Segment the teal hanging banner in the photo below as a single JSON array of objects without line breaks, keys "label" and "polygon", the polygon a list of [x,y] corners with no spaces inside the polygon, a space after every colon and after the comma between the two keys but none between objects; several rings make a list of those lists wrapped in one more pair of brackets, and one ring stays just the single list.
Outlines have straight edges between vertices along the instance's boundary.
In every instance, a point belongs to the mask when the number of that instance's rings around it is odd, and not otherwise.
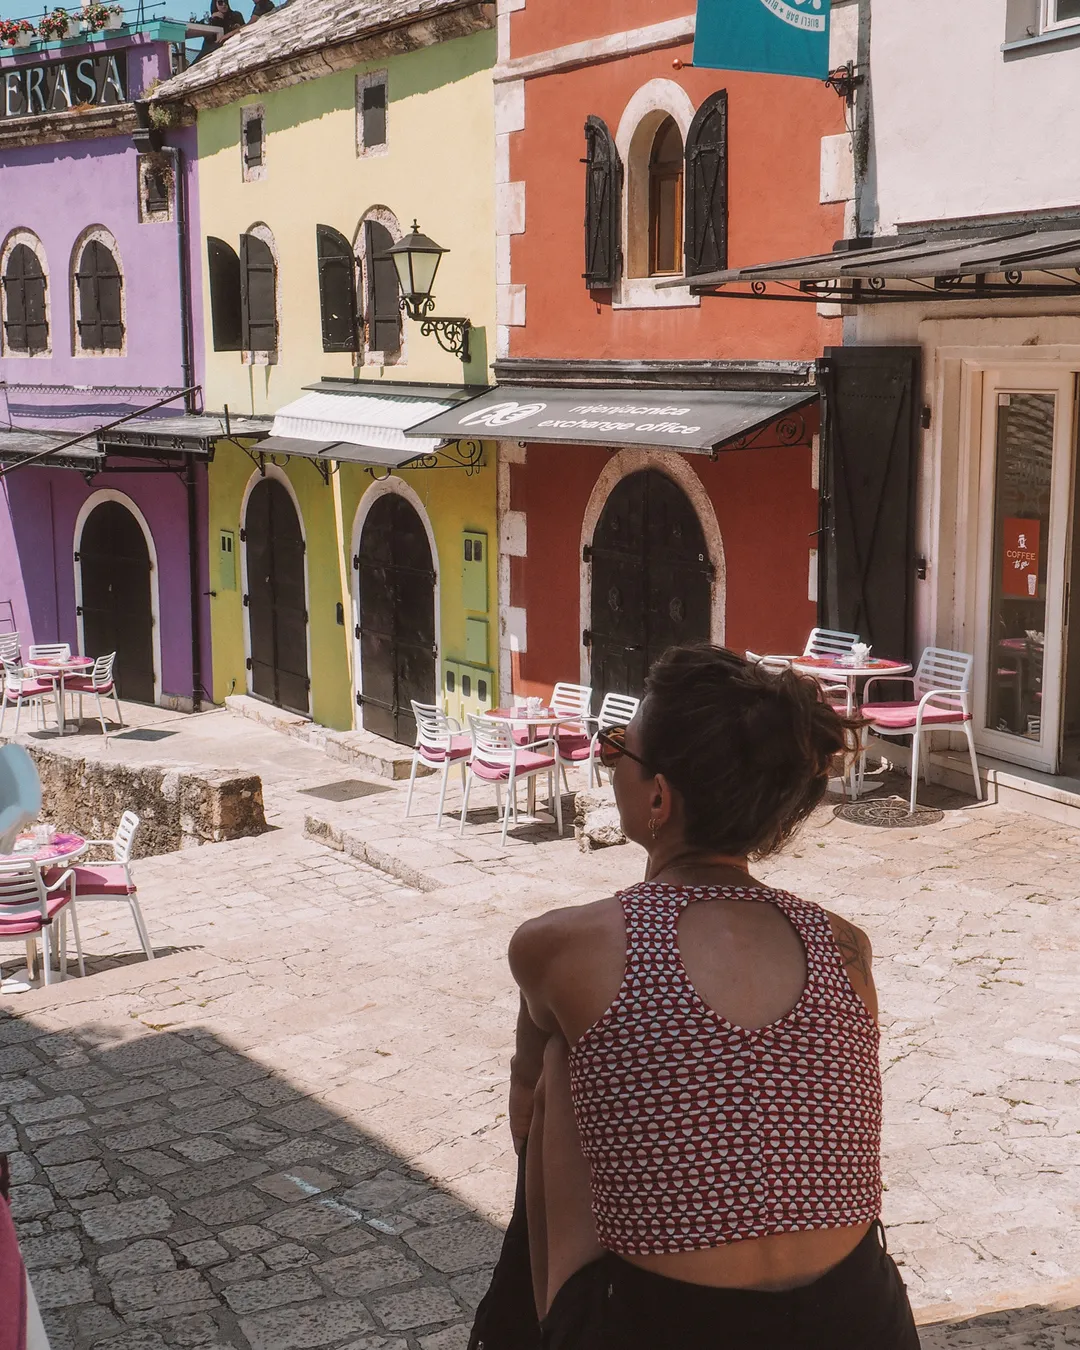
[{"label": "teal hanging banner", "polygon": [[780,74],[825,79],[829,73],[829,34],[830,0],[698,0],[693,64],[700,67]]}]

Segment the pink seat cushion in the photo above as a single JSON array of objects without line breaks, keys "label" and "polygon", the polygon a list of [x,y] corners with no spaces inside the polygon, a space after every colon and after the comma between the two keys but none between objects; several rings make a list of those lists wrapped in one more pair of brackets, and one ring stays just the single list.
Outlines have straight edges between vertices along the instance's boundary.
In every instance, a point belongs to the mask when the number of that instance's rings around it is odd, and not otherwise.
[{"label": "pink seat cushion", "polygon": [[12,703],[17,702],[20,697],[24,699],[52,693],[54,688],[52,682],[36,680],[23,680],[21,687],[21,692],[10,688],[5,690],[7,699]]},{"label": "pink seat cushion", "polygon": [[[449,754],[449,758],[452,762],[466,758],[471,752],[472,746],[470,737],[465,736],[452,736]],[[421,745],[418,749],[421,759],[431,763],[443,764],[447,758],[447,750],[440,748]]]},{"label": "pink seat cushion", "polygon": [[[880,728],[897,731],[914,729],[919,705],[911,702],[898,703],[878,703],[862,705],[861,715]],[[922,726],[956,724],[970,720],[970,715],[958,710],[949,710],[928,705],[923,712]]]},{"label": "pink seat cushion", "polygon": [[[552,769],[555,765],[555,757],[526,750],[518,751],[516,759],[516,767],[518,776],[532,772]],[[510,765],[488,764],[474,756],[472,768],[476,776],[487,781],[508,781],[510,774]]]},{"label": "pink seat cushion", "polygon": [[[4,907],[0,905],[0,938],[32,934],[40,931],[47,921],[39,914],[22,914],[15,916],[5,916]],[[50,921],[70,902],[70,896],[65,892],[59,892],[47,898],[46,907]]]},{"label": "pink seat cushion", "polygon": [[91,678],[84,676],[73,676],[65,679],[65,691],[72,693],[88,693],[92,692],[102,695],[112,694],[113,688],[113,681],[95,686]]},{"label": "pink seat cushion", "polygon": [[90,865],[74,867],[74,882],[77,899],[95,895],[126,896],[133,894],[136,888],[128,883],[122,866],[106,864]]},{"label": "pink seat cushion", "polygon": [[586,732],[568,730],[558,732],[557,741],[560,755],[564,758],[573,759],[583,759],[588,757],[591,738]]}]

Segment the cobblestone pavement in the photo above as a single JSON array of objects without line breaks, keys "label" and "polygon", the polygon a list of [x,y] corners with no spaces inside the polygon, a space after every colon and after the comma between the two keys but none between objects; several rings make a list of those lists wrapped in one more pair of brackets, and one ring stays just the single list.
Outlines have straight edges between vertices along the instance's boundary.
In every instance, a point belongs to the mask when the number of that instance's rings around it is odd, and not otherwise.
[{"label": "cobblestone pavement", "polygon": [[[629,846],[587,856],[537,826],[482,878],[425,894],[301,836],[302,788],[356,775],[254,727],[235,756],[262,768],[273,831],[261,837],[141,861],[136,876],[160,959],[143,962],[124,910],[83,908],[92,976],[0,1002],[0,1149],[14,1153],[15,1202],[28,1263],[57,1350],[235,1346],[255,1350],[458,1350],[493,1259],[512,1193],[512,1165],[503,1110],[514,1006],[503,953],[512,927],[529,913],[598,896],[638,875],[641,857]],[[829,904],[867,927],[875,943],[885,1031],[887,1224],[929,1346],[1080,1346],[1080,1016],[1080,858],[1075,831],[993,808],[955,810],[961,799],[943,797],[944,820],[918,829],[867,829],[822,812],[792,851],[760,870],[771,880]],[[357,821],[377,810],[387,834],[403,800],[398,790],[351,804]],[[416,831],[432,839],[432,783],[420,785]],[[475,828],[479,854],[492,849],[490,812]]]}]

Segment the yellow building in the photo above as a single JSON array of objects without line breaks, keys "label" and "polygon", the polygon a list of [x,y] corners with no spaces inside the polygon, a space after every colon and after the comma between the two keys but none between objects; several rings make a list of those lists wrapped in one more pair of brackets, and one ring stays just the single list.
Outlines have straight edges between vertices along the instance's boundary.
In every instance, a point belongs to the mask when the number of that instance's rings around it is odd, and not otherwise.
[{"label": "yellow building", "polygon": [[[442,702],[456,715],[489,704],[498,684],[495,444],[409,438],[409,429],[485,389],[495,328],[494,7],[412,0],[306,0],[251,23],[156,92],[165,107],[193,107],[197,116],[199,228],[202,235],[206,406],[274,420],[265,441],[221,438],[209,474],[214,698],[247,692],[337,729],[360,727],[408,744],[415,736],[409,701]],[[444,250],[423,322],[403,313],[391,246],[410,243],[414,222]],[[469,320],[465,328],[435,323],[444,315]]]}]

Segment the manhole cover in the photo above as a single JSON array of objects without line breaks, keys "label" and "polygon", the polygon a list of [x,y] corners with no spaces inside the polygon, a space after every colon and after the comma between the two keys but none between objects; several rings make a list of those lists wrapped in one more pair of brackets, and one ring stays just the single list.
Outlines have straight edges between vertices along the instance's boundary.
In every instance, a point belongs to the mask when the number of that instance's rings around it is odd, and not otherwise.
[{"label": "manhole cover", "polygon": [[177,731],[163,730],[158,730],[150,728],[139,728],[115,734],[112,739],[127,739],[152,742],[167,738],[176,735]]},{"label": "manhole cover", "polygon": [[303,794],[330,801],[342,802],[393,790],[389,786],[357,780],[344,780],[342,781],[300,790]]},{"label": "manhole cover", "polygon": [[944,817],[944,811],[917,806],[913,813],[908,810],[908,800],[898,796],[881,799],[864,800],[845,803],[834,807],[834,816],[852,823],[883,828],[907,828],[930,825],[940,822]]}]

